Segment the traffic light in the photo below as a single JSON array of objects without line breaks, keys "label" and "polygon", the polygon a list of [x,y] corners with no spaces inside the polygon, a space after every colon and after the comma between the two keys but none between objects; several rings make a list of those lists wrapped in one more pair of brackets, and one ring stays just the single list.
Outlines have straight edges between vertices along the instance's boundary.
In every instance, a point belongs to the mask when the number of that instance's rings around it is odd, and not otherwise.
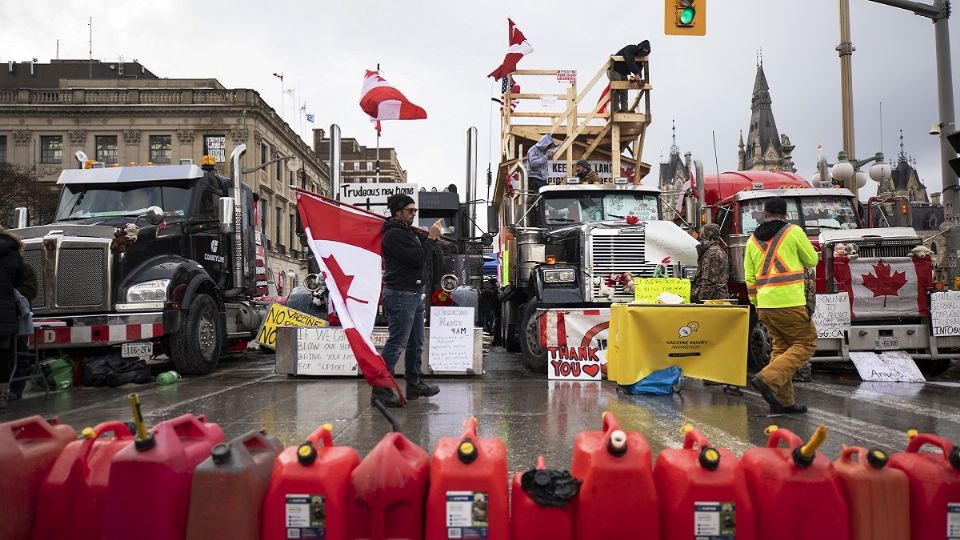
[{"label": "traffic light", "polygon": [[[948,141],[952,147],[956,152],[960,153],[960,131],[956,131],[947,136]],[[949,161],[950,164],[954,172],[960,177],[960,157],[955,157]]]},{"label": "traffic light", "polygon": [[706,0],[665,0],[664,18],[665,22],[665,34],[672,35],[705,36],[706,31]]}]

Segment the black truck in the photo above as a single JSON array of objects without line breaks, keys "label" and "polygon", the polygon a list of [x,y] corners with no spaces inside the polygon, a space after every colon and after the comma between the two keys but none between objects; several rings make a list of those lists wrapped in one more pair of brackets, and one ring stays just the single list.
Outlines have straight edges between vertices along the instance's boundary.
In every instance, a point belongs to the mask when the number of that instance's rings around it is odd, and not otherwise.
[{"label": "black truck", "polygon": [[88,356],[104,349],[120,347],[123,356],[148,358],[166,354],[182,374],[202,374],[214,371],[224,350],[254,337],[268,305],[257,302],[253,190],[241,183],[240,160],[246,145],[240,145],[231,154],[232,178],[221,177],[206,156],[202,167],[186,161],[178,165],[108,167],[88,163],[86,168],[64,170],[56,183],[63,187],[54,223],[14,230],[24,242],[24,258],[35,268],[39,292],[32,304],[37,329],[32,346]]}]

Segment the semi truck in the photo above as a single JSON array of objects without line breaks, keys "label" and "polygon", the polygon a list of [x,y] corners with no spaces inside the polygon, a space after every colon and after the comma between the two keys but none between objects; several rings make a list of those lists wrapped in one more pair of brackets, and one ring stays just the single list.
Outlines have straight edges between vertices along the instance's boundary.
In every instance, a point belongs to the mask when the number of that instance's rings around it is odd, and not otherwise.
[{"label": "semi truck", "polygon": [[253,339],[269,304],[258,302],[253,191],[241,182],[240,159],[246,148],[242,143],[231,153],[232,178],[219,176],[212,159],[205,156],[201,167],[186,159],[175,165],[106,167],[88,161],[81,151],[76,155],[83,168],[64,170],[56,183],[62,188],[54,222],[44,225],[27,227],[25,211],[18,212],[18,227],[14,232],[23,239],[24,257],[35,269],[40,292],[31,304],[37,329],[31,344],[43,352],[62,351],[87,356],[106,349],[119,349],[124,357],[168,356],[181,374],[206,374],[216,369],[222,352],[229,347]]}]

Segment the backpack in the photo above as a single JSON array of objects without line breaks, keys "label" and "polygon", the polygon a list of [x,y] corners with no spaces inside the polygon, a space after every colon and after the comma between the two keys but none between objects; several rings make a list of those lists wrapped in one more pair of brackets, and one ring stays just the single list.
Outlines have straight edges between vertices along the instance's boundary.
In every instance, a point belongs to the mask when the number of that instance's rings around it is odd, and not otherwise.
[{"label": "backpack", "polygon": [[675,392],[680,393],[683,387],[683,380],[682,371],[677,365],[655,371],[633,384],[620,386],[625,393],[633,395],[671,395]]}]

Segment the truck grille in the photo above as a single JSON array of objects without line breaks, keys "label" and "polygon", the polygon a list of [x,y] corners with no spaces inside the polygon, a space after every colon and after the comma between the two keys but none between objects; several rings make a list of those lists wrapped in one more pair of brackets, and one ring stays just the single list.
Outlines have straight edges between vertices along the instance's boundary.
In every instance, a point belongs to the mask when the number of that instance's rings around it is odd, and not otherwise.
[{"label": "truck grille", "polygon": [[874,241],[870,240],[857,242],[858,253],[859,257],[874,258],[909,257],[911,250],[923,242],[919,239],[910,239],[906,240],[896,240]]},{"label": "truck grille", "polygon": [[[623,273],[629,273],[636,277],[652,277],[657,265],[647,261],[645,255],[645,235],[642,231],[635,233],[622,233],[615,235],[603,235],[591,234],[590,239],[591,244],[590,249],[591,258],[590,265],[592,272],[591,278],[598,276],[604,279],[612,275],[617,276]],[[632,295],[624,291],[622,285],[617,284],[615,288],[615,301],[627,301],[632,300]],[[599,296],[600,285],[590,280],[591,296],[595,298]],[[667,270],[669,277],[676,277],[676,266],[668,266]]]},{"label": "truck grille", "polygon": [[104,249],[94,248],[66,248],[59,251],[58,259],[57,290],[57,306],[64,307],[99,306],[104,304],[105,280],[106,273],[105,264],[106,253]]},{"label": "truck grille", "polygon": [[37,292],[36,296],[31,302],[31,308],[42,308],[46,306],[45,285],[45,259],[43,249],[33,249],[23,251],[23,256],[26,262],[32,266],[37,280]]}]

